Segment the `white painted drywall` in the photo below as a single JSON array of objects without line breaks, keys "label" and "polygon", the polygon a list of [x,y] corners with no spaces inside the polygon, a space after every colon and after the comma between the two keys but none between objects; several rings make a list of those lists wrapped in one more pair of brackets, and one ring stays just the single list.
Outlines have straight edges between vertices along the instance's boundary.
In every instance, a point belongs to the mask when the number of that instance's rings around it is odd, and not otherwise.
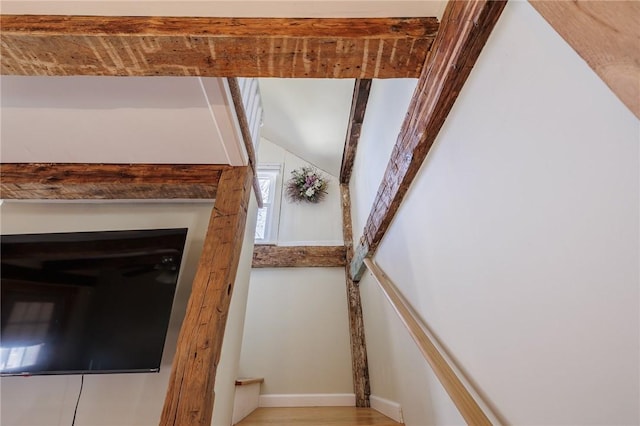
[{"label": "white painted drywall", "polygon": [[142,0],[135,2],[115,2],[107,0],[2,0],[3,13],[10,14],[106,15],[129,16],[202,16],[225,17],[260,17],[264,16],[283,17],[379,17],[441,16],[447,1],[401,0],[331,0],[327,1],[307,0],[193,0],[184,1]]},{"label": "white painted drywall", "polygon": [[[64,232],[115,229],[145,229],[175,227],[189,227],[188,236],[160,372],[147,374],[86,375],[77,414],[76,425],[107,426],[157,425],[160,419],[178,336],[210,216],[212,203],[51,203],[21,203],[5,201],[0,208],[0,224],[2,233]],[[62,376],[6,377],[1,379],[1,404],[0,423],[13,426],[37,426],[70,425],[80,385],[80,376]],[[216,383],[216,409],[212,426],[225,426],[230,424],[234,387],[231,380],[235,381],[238,355],[240,347],[251,255],[256,206],[252,197],[248,215],[246,236],[234,291]]]},{"label": "white painted drywall", "polygon": [[[351,362],[344,268],[260,268],[252,270],[239,373],[241,377],[264,377],[261,394],[339,394],[352,393]],[[330,180],[327,198],[318,204],[292,203],[282,198],[278,245],[343,245],[339,187],[336,178],[327,174]],[[258,154],[258,162],[283,164],[285,182],[293,169],[309,164],[263,137]]]},{"label": "white painted drywall", "polygon": [[112,163],[224,164],[239,165],[246,164],[241,137],[223,80],[218,78],[176,77],[107,77],[101,76],[47,77],[1,76],[2,121],[0,154],[3,162]]},{"label": "white painted drywall", "polygon": [[382,80],[373,80],[361,133],[360,140],[354,164],[350,186],[350,193],[352,205],[352,220],[354,244],[356,247],[362,233],[385,170],[406,114],[409,104],[417,83],[417,79],[394,79]]},{"label": "white painted drywall", "polygon": [[260,78],[259,82],[265,113],[262,135],[297,156],[336,176],[340,173],[341,161],[350,113],[354,83],[354,79],[302,79]]},{"label": "white painted drywall", "polygon": [[232,420],[232,425],[235,425],[259,407],[260,391],[261,383],[252,383],[240,386],[236,386]]},{"label": "white painted drywall", "polygon": [[344,268],[265,268],[252,269],[239,374],[244,377],[263,377],[262,394],[336,394],[353,393]]},{"label": "white painted drywall", "polygon": [[[375,258],[508,424],[639,424],[639,122],[554,30],[525,2],[509,2],[422,169],[406,197]],[[423,372],[424,366],[398,325],[372,279],[367,274],[361,283],[373,394],[401,402],[406,425],[460,424],[448,403],[432,403],[433,395],[442,395],[440,384]],[[355,192],[369,177],[366,166],[356,170]],[[377,148],[361,142],[358,153]],[[424,412],[423,405],[431,405],[432,414]]]},{"label": "white painted drywall", "polygon": [[231,426],[235,393],[235,381],[238,376],[238,369],[242,343],[245,318],[253,252],[253,246],[257,207],[257,200],[252,192],[249,205],[243,245],[242,249],[226,326],[220,361],[216,375],[214,408],[212,426]]},{"label": "white painted drywall", "polygon": [[[321,202],[316,204],[302,203],[294,203],[287,200],[283,193],[281,203],[279,225],[279,234],[277,240],[278,245],[343,245],[341,203],[338,179],[325,171],[319,169],[328,179],[327,197]],[[261,138],[258,154],[258,163],[275,163],[283,165],[283,181],[285,185],[293,170],[310,164],[265,138]]]}]

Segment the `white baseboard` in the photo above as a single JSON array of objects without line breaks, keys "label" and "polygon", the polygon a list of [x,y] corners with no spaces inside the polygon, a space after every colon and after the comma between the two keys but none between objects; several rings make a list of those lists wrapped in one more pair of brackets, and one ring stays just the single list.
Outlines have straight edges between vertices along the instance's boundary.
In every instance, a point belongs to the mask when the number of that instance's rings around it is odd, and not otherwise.
[{"label": "white baseboard", "polygon": [[256,409],[259,405],[260,383],[254,383],[249,385],[237,386],[235,387],[234,406],[232,416],[232,426],[238,423]]},{"label": "white baseboard", "polygon": [[371,408],[392,419],[399,423],[403,422],[402,414],[402,410],[400,404],[396,402],[372,395],[370,395],[370,404]]},{"label": "white baseboard", "polygon": [[260,396],[259,407],[304,407],[327,406],[355,406],[355,394],[264,394]]},{"label": "white baseboard", "polygon": [[282,247],[299,246],[344,246],[344,240],[322,240],[320,241],[284,241],[280,242],[280,241],[275,244]]}]

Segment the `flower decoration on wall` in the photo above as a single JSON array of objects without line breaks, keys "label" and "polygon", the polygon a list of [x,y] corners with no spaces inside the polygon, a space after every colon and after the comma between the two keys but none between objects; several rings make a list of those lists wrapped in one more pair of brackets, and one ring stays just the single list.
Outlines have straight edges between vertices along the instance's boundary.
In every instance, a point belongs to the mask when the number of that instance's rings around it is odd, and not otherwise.
[{"label": "flower decoration on wall", "polygon": [[326,189],[328,185],[327,178],[316,169],[309,166],[305,166],[291,171],[291,178],[287,181],[286,188],[286,194],[288,199],[293,202],[302,202],[317,203],[323,199],[327,193]]}]

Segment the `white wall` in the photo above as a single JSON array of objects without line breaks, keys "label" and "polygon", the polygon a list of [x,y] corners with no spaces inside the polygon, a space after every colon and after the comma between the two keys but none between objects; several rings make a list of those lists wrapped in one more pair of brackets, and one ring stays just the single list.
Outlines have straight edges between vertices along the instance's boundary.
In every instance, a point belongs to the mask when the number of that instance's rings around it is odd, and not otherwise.
[{"label": "white wall", "polygon": [[[639,424],[639,414],[639,129],[639,122],[528,3],[510,1],[379,250],[375,258],[506,421],[511,424]],[[443,395],[440,385],[427,373],[412,344],[401,344],[400,328],[368,273],[361,283],[373,393],[402,403],[406,425],[463,423],[447,403],[433,404]],[[356,170],[355,192],[369,178],[366,166]],[[361,142],[358,153],[377,148]],[[420,405],[431,405],[434,411],[428,414]]]},{"label": "white wall", "polygon": [[390,79],[386,80],[373,80],[368,103],[361,131],[361,135],[354,165],[350,187],[350,193],[352,204],[352,215],[354,246],[358,243],[366,222],[381,181],[407,111],[409,104],[417,83],[417,79]]},{"label": "white wall", "polygon": [[351,365],[344,268],[266,268],[252,270],[244,338],[240,364],[240,375],[244,377],[264,377],[261,394],[352,393]]},{"label": "white wall", "polygon": [[[290,203],[283,194],[282,198],[279,223],[278,245],[343,245],[341,203],[338,179],[326,172],[319,169],[328,179],[327,197],[319,204],[299,203]],[[258,163],[277,163],[283,165],[283,172],[282,181],[286,183],[294,169],[311,165],[309,163],[268,140],[262,137],[258,153]]]},{"label": "white wall", "polygon": [[[0,208],[2,234],[19,233],[82,231],[113,229],[145,229],[175,227],[189,227],[188,236],[160,372],[147,374],[86,375],[75,425],[109,426],[157,425],[160,419],[178,335],[204,239],[212,207],[211,203],[46,203],[19,203],[5,201]],[[70,425],[80,385],[80,375],[62,376],[7,377],[1,379],[1,424],[9,426]],[[216,384],[216,409],[213,426],[229,425],[233,400],[233,383],[229,389],[229,376],[235,380],[244,309],[248,284],[248,273],[252,248],[243,248],[241,264],[236,281]],[[255,224],[255,201],[251,201],[247,224],[249,237],[244,244],[252,244],[253,228]]]},{"label": "white wall", "polygon": [[238,376],[239,361],[241,350],[250,277],[257,207],[256,198],[252,192],[249,205],[243,245],[242,249],[226,326],[220,361],[216,375],[214,411],[212,421],[212,426],[228,426],[232,424],[232,419],[235,391],[235,381]]},{"label": "white wall", "polygon": [[[344,268],[265,268],[252,270],[244,335],[240,364],[240,375],[244,377],[264,377],[261,394],[353,393]],[[291,203],[283,199],[282,204],[278,245],[343,245],[339,186],[335,177],[327,175],[330,179],[327,198],[318,204]],[[284,182],[289,178],[292,169],[309,164],[267,140],[262,138],[258,154],[259,163],[284,163]]]}]

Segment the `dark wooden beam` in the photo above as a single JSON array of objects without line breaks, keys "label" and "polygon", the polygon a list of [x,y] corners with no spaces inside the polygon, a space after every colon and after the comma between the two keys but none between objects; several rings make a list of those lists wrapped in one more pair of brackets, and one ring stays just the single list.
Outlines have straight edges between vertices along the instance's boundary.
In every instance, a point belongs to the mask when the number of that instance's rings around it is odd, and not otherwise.
[{"label": "dark wooden beam", "polygon": [[345,243],[347,262],[345,269],[350,335],[353,383],[356,400],[356,407],[370,407],[370,385],[364,324],[359,287],[350,276],[350,265],[353,259],[353,242],[351,208],[350,192],[348,184],[340,184],[343,220],[343,236]]},{"label": "dark wooden beam", "polygon": [[210,426],[214,402],[214,387],[216,372],[220,357],[226,323],[242,246],[253,175],[249,167],[235,167],[222,172],[219,185],[220,190],[213,209],[202,253],[193,283],[185,317],[180,332],[160,424],[164,426],[193,425]]},{"label": "dark wooden beam", "polygon": [[232,168],[225,165],[182,165],[160,164],[58,164],[6,163],[0,165],[0,198],[5,199],[211,199],[215,198],[221,173]]},{"label": "dark wooden beam", "polygon": [[363,259],[373,255],[396,213],[408,189],[427,155],[489,36],[504,8],[506,1],[476,0],[478,1],[448,1],[432,51],[422,71],[405,119],[375,199],[365,227],[361,241],[356,250],[351,266],[351,275],[358,282],[365,268]]},{"label": "dark wooden beam", "polygon": [[530,0],[531,4],[558,33],[589,65],[633,113],[640,119],[640,1],[534,1]]},{"label": "dark wooden beam", "polygon": [[340,175],[340,184],[349,183],[356,154],[357,146],[360,137],[362,125],[364,118],[372,81],[371,79],[357,79],[355,82],[349,121],[343,154]]},{"label": "dark wooden beam", "polygon": [[262,193],[259,184],[257,173],[257,167],[256,156],[251,135],[250,128],[240,89],[238,82],[237,77],[231,77],[227,79],[231,95],[238,120],[245,148],[247,152],[249,166],[251,167],[253,175],[253,181],[254,195],[256,198],[259,208],[263,207]]},{"label": "dark wooden beam", "polygon": [[345,249],[344,246],[284,246],[262,245],[256,245],[254,247],[252,268],[298,267],[342,267],[346,265]]},{"label": "dark wooden beam", "polygon": [[232,77],[394,78],[418,76],[438,28],[437,18],[386,18],[332,19],[156,17],[61,16],[1,15],[0,20],[1,32],[0,36],[1,74],[20,75],[195,76]]}]

